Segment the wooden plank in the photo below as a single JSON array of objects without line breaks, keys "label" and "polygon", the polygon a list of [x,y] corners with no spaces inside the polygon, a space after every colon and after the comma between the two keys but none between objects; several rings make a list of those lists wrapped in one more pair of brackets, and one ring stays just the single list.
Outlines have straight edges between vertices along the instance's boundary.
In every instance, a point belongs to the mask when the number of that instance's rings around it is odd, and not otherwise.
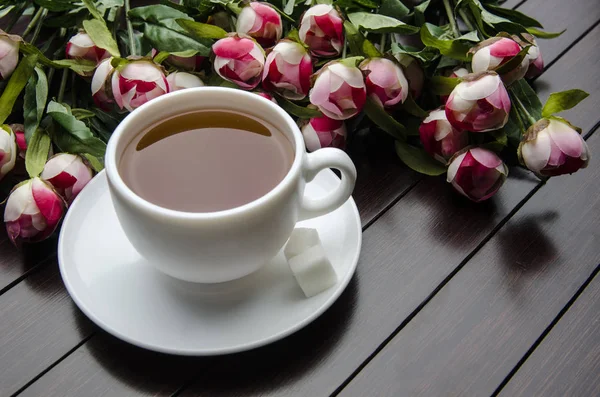
[{"label": "wooden plank", "polygon": [[[572,176],[552,179],[483,248],[365,368],[344,390],[343,395],[359,395],[377,390],[377,395],[480,395],[491,394],[535,340],[580,286],[600,260],[600,249],[595,241],[597,225],[600,221],[599,186],[588,182],[600,177],[599,160],[593,160],[589,169]],[[588,128],[598,122],[598,115],[593,110],[599,102],[600,80],[592,78],[600,63],[600,54],[586,55],[594,45],[600,31],[597,27],[543,77],[547,91],[554,91],[568,83],[558,80],[558,76],[577,75],[579,84],[585,84],[592,94],[591,100],[567,114]],[[591,143],[592,152],[600,150],[600,137],[594,136]]]},{"label": "wooden plank", "polygon": [[[568,1],[558,2],[534,1],[531,0],[518,7],[518,11],[522,12],[535,18],[542,23],[546,31],[559,32],[565,30],[567,31],[557,38],[550,40],[539,40],[539,44],[545,64],[548,64],[556,60],[559,54],[570,47],[574,41],[582,35],[592,26],[600,20],[600,9],[597,2],[591,1]],[[594,46],[588,48],[591,51],[596,47]],[[599,36],[596,34],[596,42]]]},{"label": "wooden plank", "polygon": [[91,332],[91,325],[88,319],[80,313],[67,294],[53,263],[32,274],[16,287],[2,295],[0,302],[0,363],[0,395],[7,396],[15,392],[36,375],[53,363],[62,355],[66,353]]},{"label": "wooden plank", "polygon": [[600,276],[597,275],[528,359],[500,393],[500,397],[557,396],[600,396],[600,326]]},{"label": "wooden plank", "polygon": [[[36,382],[19,396],[58,396],[62,397],[99,396],[117,396],[121,397],[140,394],[150,394],[154,396],[169,396],[173,391],[172,384],[182,384],[190,373],[198,368],[193,358],[184,358],[162,354],[140,349],[111,337],[102,331],[91,343],[86,343],[75,353],[69,356],[63,361],[54,374],[61,379],[60,383],[49,384],[45,382]],[[151,368],[145,363],[149,361],[155,363]],[[111,376],[112,382],[106,382],[106,376]]]},{"label": "wooden plank", "polygon": [[387,135],[381,133],[365,136],[354,136],[353,150],[350,154],[357,168],[358,177],[353,195],[358,207],[363,227],[369,224],[397,199],[413,186],[417,182],[422,179],[421,175],[411,170],[402,163],[395,153],[393,142]]},{"label": "wooden plank", "polygon": [[[271,346],[238,355],[197,360],[198,381],[186,394],[192,394],[206,391],[223,392],[223,380],[235,376],[237,386],[232,394],[244,392],[260,394],[316,395],[332,393],[373,351],[454,269],[531,190],[537,181],[529,175],[521,172],[520,178],[511,178],[503,190],[492,202],[475,207],[453,194],[442,179],[431,178],[424,184],[420,184],[365,232],[362,257],[357,274],[349,289],[327,313],[304,330]],[[114,375],[126,367],[98,372],[96,367],[91,367],[87,352],[80,348],[73,355],[50,370],[33,385],[42,384],[55,391],[53,395],[60,395],[63,388],[69,389],[68,371],[63,365],[78,369],[78,376],[99,376],[107,383],[122,382]],[[160,365],[156,360],[145,360],[140,365],[140,373]],[[159,380],[162,388],[169,380],[165,377]],[[135,394],[138,386],[132,385],[128,392]],[[115,349],[106,354],[117,356],[120,352]],[[455,234],[458,227],[465,235]],[[84,345],[95,342],[93,338]],[[180,386],[172,384],[173,390]]]}]

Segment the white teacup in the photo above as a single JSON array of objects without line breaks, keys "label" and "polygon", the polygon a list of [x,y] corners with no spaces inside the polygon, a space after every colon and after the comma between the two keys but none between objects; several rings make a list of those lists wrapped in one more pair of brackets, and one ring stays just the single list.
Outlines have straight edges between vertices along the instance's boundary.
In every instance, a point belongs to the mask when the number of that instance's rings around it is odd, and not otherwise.
[{"label": "white teacup", "polygon": [[[195,282],[212,283],[233,280],[254,272],[276,255],[286,242],[298,221],[323,215],[336,209],[348,200],[355,184],[356,169],[349,157],[342,150],[326,148],[310,154],[306,153],[303,138],[299,129],[291,117],[277,105],[253,93],[221,87],[200,87],[170,93],[152,100],[129,114],[120,124],[111,137],[107,147],[105,163],[111,195],[119,221],[133,246],[162,272],[179,279]],[[294,147],[295,158],[289,172],[276,187],[258,199],[239,207],[216,212],[195,213],[172,210],[151,203],[138,196],[124,182],[119,172],[119,163],[126,145],[148,127],[174,115],[203,109],[231,110],[263,119],[285,134]],[[304,195],[305,185],[321,171],[330,167],[340,170],[343,179],[334,191],[319,199],[308,198]]]}]

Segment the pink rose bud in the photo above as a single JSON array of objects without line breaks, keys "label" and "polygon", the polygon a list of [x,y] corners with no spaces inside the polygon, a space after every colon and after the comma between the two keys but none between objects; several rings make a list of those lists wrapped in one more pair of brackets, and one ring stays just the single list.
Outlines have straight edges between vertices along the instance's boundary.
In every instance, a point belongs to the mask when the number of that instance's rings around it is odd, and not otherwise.
[{"label": "pink rose bud", "polygon": [[16,138],[14,133],[12,129],[7,125],[2,125],[0,128],[0,180],[14,168],[18,151],[17,147]]},{"label": "pink rose bud", "polygon": [[276,45],[267,57],[262,77],[264,89],[276,92],[286,98],[293,100],[297,100],[305,98],[309,91],[310,87],[310,78],[313,72],[313,68],[310,55],[301,44],[292,41],[284,40]]},{"label": "pink rose bud", "polygon": [[475,132],[484,132],[501,128],[507,123],[511,105],[508,94],[500,77],[492,71],[475,74],[470,74],[462,78],[462,82],[457,85],[451,93],[446,103],[445,110],[448,121],[457,129]]},{"label": "pink rose bud", "polygon": [[110,54],[105,50],[96,46],[89,35],[84,32],[80,32],[71,37],[66,46],[66,57],[69,58],[90,60],[97,63],[102,60],[110,57]]},{"label": "pink rose bud", "polygon": [[464,131],[458,130],[449,123],[446,117],[445,111],[442,107],[431,112],[424,120],[419,128],[420,138],[425,150],[436,159],[445,164],[457,152],[461,150],[468,145],[468,134]]},{"label": "pink rose bud", "polygon": [[457,153],[450,161],[447,173],[447,179],[458,192],[473,201],[478,202],[486,200],[493,196],[499,189],[504,182],[508,174],[508,168],[498,156],[493,152],[486,149],[476,147]]},{"label": "pink rose bud", "polygon": [[271,94],[261,91],[255,91],[254,93],[257,95],[262,97],[276,104],[278,104],[276,100]]},{"label": "pink rose bud", "polygon": [[260,82],[265,62],[265,56],[263,50],[256,42],[249,38],[236,35],[218,40],[212,47],[215,57],[213,66],[218,75],[226,80],[230,81],[247,90],[254,89]]},{"label": "pink rose bud", "polygon": [[389,108],[399,103],[404,103],[409,94],[409,84],[400,66],[388,59],[384,58],[371,58],[362,62],[359,67],[365,74],[365,83],[368,96],[370,97],[382,107]]},{"label": "pink rose bud", "polygon": [[519,151],[522,161],[529,169],[537,174],[547,176],[554,176],[573,173],[582,168],[587,168],[590,156],[587,144],[578,132],[566,122],[553,119],[542,119],[529,128],[520,144]]},{"label": "pink rose bud", "polygon": [[19,56],[19,44],[21,40],[19,36],[7,34],[7,33],[0,29],[0,77],[3,79],[7,79],[12,73],[18,64]]},{"label": "pink rose bud", "polygon": [[[522,47],[515,41],[509,38],[503,37],[493,37],[483,41],[473,48],[468,52],[473,53],[472,62],[472,67],[473,73],[483,72],[489,70],[495,70],[505,63],[509,61],[521,51]],[[524,77],[527,71],[529,64],[529,59],[526,55],[521,64],[510,71],[501,75],[502,80],[508,85]]]},{"label": "pink rose bud", "polygon": [[418,98],[421,94],[423,88],[424,82],[424,74],[423,70],[421,66],[417,60],[411,56],[406,54],[398,54],[394,56],[399,62],[401,66],[408,83],[411,94],[413,98]]},{"label": "pink rose bud", "polygon": [[92,170],[83,162],[82,158],[76,155],[67,153],[59,153],[48,160],[44,167],[40,177],[44,180],[52,185],[57,193],[59,193],[69,205],[92,178]]},{"label": "pink rose bud", "polygon": [[269,4],[264,2],[250,2],[247,6],[243,7],[241,12],[238,17],[236,27],[236,31],[241,34],[246,34],[254,38],[262,46],[266,48],[274,45],[282,36],[282,22],[281,17],[277,11]]},{"label": "pink rose bud", "polygon": [[176,91],[189,88],[200,87],[204,86],[204,84],[200,78],[190,73],[184,72],[173,72],[167,76],[167,80],[169,87],[170,92]]},{"label": "pink rose bud", "polygon": [[169,87],[163,70],[161,66],[151,61],[144,59],[130,61],[113,72],[111,82],[114,99],[120,109],[125,108],[130,111],[157,97],[169,92]]},{"label": "pink rose bud", "polygon": [[18,247],[23,242],[35,242],[43,240],[50,236],[56,228],[65,211],[65,204],[63,200],[54,190],[51,186],[40,178],[36,177],[21,183],[14,188],[10,194],[5,207],[4,217],[7,233],[11,241]]},{"label": "pink rose bud", "polygon": [[312,152],[318,149],[326,147],[331,147],[343,149],[345,147],[347,130],[343,121],[331,119],[326,116],[311,118],[307,123],[302,126],[301,131],[303,135],[305,144],[307,149]]},{"label": "pink rose bud", "polygon": [[303,15],[301,19],[299,31],[299,37],[310,49],[312,55],[319,57],[332,57],[340,55],[342,51],[344,39],[343,34],[343,21],[336,9],[332,5],[324,4],[318,4],[308,9]]},{"label": "pink rose bud", "polygon": [[317,77],[310,93],[310,102],[318,108],[322,113],[330,118],[337,120],[344,120],[352,117],[359,113],[362,109],[366,100],[366,89],[362,73],[357,67],[349,66],[339,62],[335,61],[327,64],[320,69],[317,73]]},{"label": "pink rose bud", "polygon": [[[454,78],[461,78],[469,74],[469,72],[466,68],[462,67],[458,67],[454,69],[453,69],[451,73],[447,77]],[[441,103],[446,103],[449,97],[449,96],[445,95],[441,95],[439,99],[443,102]]]},{"label": "pink rose bud", "polygon": [[11,123],[10,128],[13,132],[15,135],[16,139],[16,143],[18,147],[20,156],[24,158],[27,148],[27,143],[25,139],[25,134],[24,125],[22,124],[12,124]]},{"label": "pink rose bud", "polygon": [[91,85],[92,97],[96,106],[106,111],[110,111],[114,102],[111,93],[110,95],[111,89],[110,83],[112,74],[114,70],[111,64],[112,58],[107,58],[99,63],[94,73]]},{"label": "pink rose bud", "polygon": [[544,64],[540,49],[534,36],[530,34],[526,33],[520,34],[528,41],[524,41],[517,35],[512,36],[514,40],[520,44],[522,48],[530,46],[527,55],[528,60],[529,58],[529,66],[525,75],[526,78],[534,78],[538,76],[543,72]]}]

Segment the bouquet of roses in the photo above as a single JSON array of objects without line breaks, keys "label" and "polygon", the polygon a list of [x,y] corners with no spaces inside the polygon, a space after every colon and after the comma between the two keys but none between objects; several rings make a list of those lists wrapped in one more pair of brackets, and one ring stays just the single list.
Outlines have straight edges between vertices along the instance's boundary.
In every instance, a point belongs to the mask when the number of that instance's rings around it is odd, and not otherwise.
[{"label": "bouquet of roses", "polygon": [[[0,118],[0,178],[4,186],[12,189],[6,201],[4,219],[10,239],[16,244],[39,241],[53,234],[70,203],[103,165],[103,154],[112,131],[128,112],[167,92],[207,85],[217,85],[252,91],[273,101],[297,119],[309,151],[329,146],[343,148],[357,131],[391,134],[399,158],[414,170],[429,175],[447,174],[447,179],[457,191],[475,202],[486,200],[498,191],[508,174],[507,163],[519,163],[542,178],[575,172],[588,164],[589,152],[578,128],[556,114],[576,105],[588,95],[577,89],[552,94],[543,106],[528,81],[543,72],[543,59],[536,38],[552,38],[561,34],[542,31],[539,21],[490,0],[325,0],[254,2],[235,0],[160,0],[160,4],[132,7],[129,0],[13,0],[0,2]],[[23,163],[26,173],[17,169]]]}]

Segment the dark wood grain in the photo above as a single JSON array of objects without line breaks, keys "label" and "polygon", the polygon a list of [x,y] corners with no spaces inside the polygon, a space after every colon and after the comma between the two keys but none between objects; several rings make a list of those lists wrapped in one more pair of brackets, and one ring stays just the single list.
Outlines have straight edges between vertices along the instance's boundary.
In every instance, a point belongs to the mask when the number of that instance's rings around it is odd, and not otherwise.
[{"label": "dark wood grain", "polygon": [[0,301],[0,395],[7,396],[16,391],[36,375],[53,363],[62,355],[66,353],[91,332],[91,324],[79,311],[66,293],[54,261],[31,275],[18,285],[2,295]]},{"label": "dark wood grain", "polygon": [[[554,3],[555,2],[539,2],[530,0],[518,7],[518,11],[522,12],[535,18],[542,23],[546,31],[559,32],[567,29],[561,36],[552,40],[538,40],[543,58],[546,64],[550,63],[556,60],[557,56],[564,51],[570,48],[572,42],[583,34],[592,26],[600,20],[600,9],[597,2],[593,1],[566,1]],[[596,33],[595,40],[598,40],[599,36]]]},{"label": "dark wood grain", "polygon": [[[486,237],[534,187],[537,182],[527,173],[517,173],[494,200],[481,206],[473,206],[452,193],[443,180],[433,178],[420,183],[364,233],[363,251],[357,274],[346,292],[327,313],[304,330],[271,346],[232,356],[190,360],[178,358],[167,359],[169,372],[163,365],[165,358],[130,346],[123,355],[123,344],[102,333],[93,337],[26,389],[27,395],[61,396],[66,395],[129,395],[150,394],[167,395],[181,387],[184,378],[195,382],[182,395],[243,395],[247,394],[280,395],[322,395],[332,393],[419,305]],[[383,209],[387,207],[415,181],[394,157],[389,157],[391,164],[376,155],[368,154],[368,168],[363,168],[355,196],[365,225]],[[20,346],[21,354],[28,354],[43,342],[42,338],[31,342],[29,347]],[[70,350],[61,348],[46,353],[57,360]],[[544,90],[553,90],[563,82],[559,79],[550,83]],[[73,333],[72,319],[65,322],[65,333]],[[586,125],[595,120],[596,114],[589,114],[582,120]],[[585,69],[580,69],[579,82],[586,83]],[[30,365],[34,370],[24,372],[31,377],[36,376],[37,367]],[[71,348],[75,348],[82,338],[73,338]],[[392,195],[385,193],[386,186],[394,186]],[[73,312],[72,318],[81,318],[80,312]],[[24,302],[23,307],[37,304]],[[570,17],[555,15],[556,19]]]},{"label": "dark wood grain", "polygon": [[399,197],[411,188],[415,183],[422,179],[422,175],[411,170],[402,163],[395,153],[392,139],[382,133],[354,136],[353,140],[351,156],[357,168],[357,179],[353,197],[358,207],[363,227],[370,223]]},{"label": "dark wood grain", "polygon": [[500,397],[554,396],[558,397],[567,396],[600,396],[600,276],[597,274],[581,295],[574,303],[505,387],[501,390]]},{"label": "dark wood grain", "polygon": [[[370,393],[380,396],[436,396],[491,395],[584,282],[600,262],[600,185],[590,182],[600,178],[600,159],[592,159],[589,168],[571,176],[551,179],[525,205],[435,296],[358,375],[342,392],[342,396],[366,395]],[[600,133],[590,137],[590,149],[597,152],[600,148]]]}]

